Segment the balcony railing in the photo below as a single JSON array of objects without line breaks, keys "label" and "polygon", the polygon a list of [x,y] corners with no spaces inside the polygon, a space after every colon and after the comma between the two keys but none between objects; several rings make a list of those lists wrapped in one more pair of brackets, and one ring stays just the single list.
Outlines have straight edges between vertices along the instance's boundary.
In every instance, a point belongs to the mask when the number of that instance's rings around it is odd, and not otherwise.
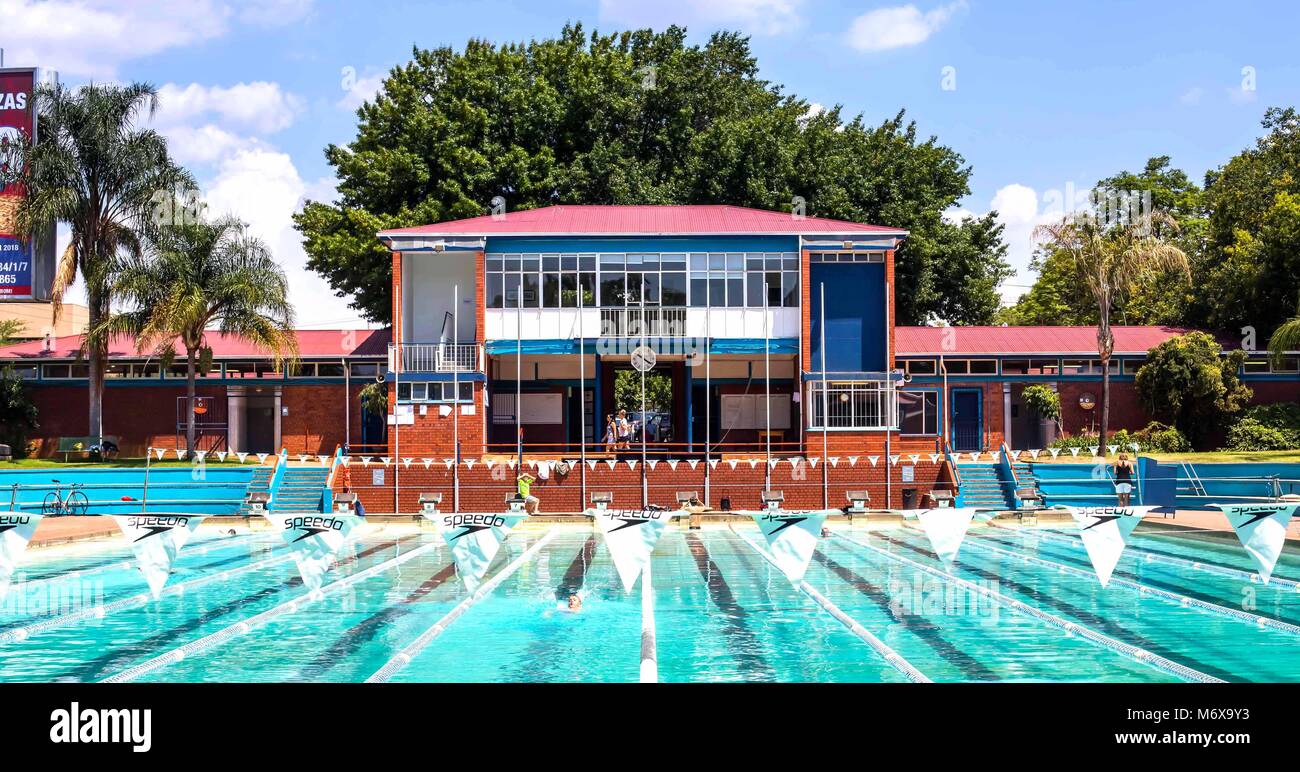
[{"label": "balcony railing", "polygon": [[628,307],[626,308],[600,308],[601,332],[601,337],[686,337],[686,307]]},{"label": "balcony railing", "polygon": [[[389,346],[389,369],[408,373],[431,372],[478,372],[482,370],[480,358],[480,346],[476,344],[417,344]],[[400,348],[401,364],[397,366],[397,352]]]}]

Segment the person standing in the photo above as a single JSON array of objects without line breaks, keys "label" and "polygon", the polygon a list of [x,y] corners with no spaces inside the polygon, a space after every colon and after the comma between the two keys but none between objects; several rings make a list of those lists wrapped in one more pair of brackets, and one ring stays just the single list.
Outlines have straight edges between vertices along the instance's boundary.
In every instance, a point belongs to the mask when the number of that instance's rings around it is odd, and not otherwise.
[{"label": "person standing", "polygon": [[1130,504],[1134,466],[1133,461],[1128,458],[1128,453],[1120,453],[1114,465],[1115,484],[1119,506],[1127,508]]}]

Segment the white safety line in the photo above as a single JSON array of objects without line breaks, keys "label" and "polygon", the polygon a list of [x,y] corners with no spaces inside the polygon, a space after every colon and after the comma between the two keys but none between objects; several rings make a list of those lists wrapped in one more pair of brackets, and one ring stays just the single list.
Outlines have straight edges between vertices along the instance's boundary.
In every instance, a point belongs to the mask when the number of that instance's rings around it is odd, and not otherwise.
[{"label": "white safety line", "polygon": [[[814,588],[805,580],[801,580],[796,586],[848,629],[853,634],[858,637],[910,681],[914,683],[932,683],[931,679],[900,655],[891,647],[869,631]],[[778,571],[779,567],[767,552],[744,535],[732,528],[732,532],[736,534]]]},{"label": "white safety line", "polygon": [[102,683],[119,683],[128,682],[148,673],[171,665],[216,646],[230,639],[246,634],[256,627],[275,618],[294,613],[331,594],[363,580],[385,572],[440,546],[437,542],[430,542],[398,556],[328,584],[316,591],[305,594],[165,653],[103,679]]},{"label": "white safety line", "polygon": [[[1112,576],[1110,584],[1133,590],[1144,596],[1149,595],[1181,606],[1221,616],[1226,616],[1250,624],[1300,636],[1300,626],[1175,593],[1117,577]],[[978,539],[969,539],[965,543],[1009,558],[1023,561],[1094,580],[1096,574],[1080,568],[999,548],[982,542]]]},{"label": "white safety line", "polygon": [[[1141,556],[1142,561],[1184,567],[1229,578],[1243,579],[1255,583],[1262,583],[1262,579],[1257,572],[1193,560],[1189,558],[1177,558],[1152,553],[1139,546],[1130,546],[1128,550]],[[1068,544],[1083,548],[1082,540],[1063,533],[1049,532],[1027,529],[1004,529],[1011,532],[1033,533],[1034,538],[1055,543]],[[1268,585],[1284,587],[1300,591],[1300,582],[1281,577],[1273,576]]]},{"label": "white safety line", "polygon": [[520,568],[535,554],[559,533],[559,527],[552,527],[542,537],[455,607],[392,658],[366,680],[366,683],[385,683],[395,674],[406,666],[416,656],[472,606],[480,600],[490,595],[495,588]]},{"label": "white safety line", "polygon": [[642,618],[639,679],[641,683],[658,683],[656,627],[654,613],[654,602],[652,585],[651,564],[647,562],[641,576],[641,610]]},{"label": "white safety line", "polygon": [[1090,628],[1055,615],[986,587],[961,578],[948,572],[928,566],[841,534],[835,534],[835,537],[940,579],[945,579],[969,591],[987,598],[1011,610],[1029,616],[1072,635],[1076,635],[1090,642],[1129,657],[1134,660],[1188,681],[1222,683],[1222,679],[1206,674]]},{"label": "white safety line", "polygon": [[[0,632],[0,644],[24,640],[37,633],[90,619],[100,619],[118,611],[146,604],[153,599],[152,593],[147,591],[117,601],[46,619],[30,624]],[[246,565],[207,575],[164,588],[159,597],[181,594],[190,589],[291,559],[292,555],[285,553]]]}]

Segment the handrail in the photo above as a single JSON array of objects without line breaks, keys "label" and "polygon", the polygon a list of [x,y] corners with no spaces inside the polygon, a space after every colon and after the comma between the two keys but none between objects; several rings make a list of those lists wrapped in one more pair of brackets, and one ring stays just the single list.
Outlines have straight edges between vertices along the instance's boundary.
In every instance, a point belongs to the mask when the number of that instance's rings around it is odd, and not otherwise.
[{"label": "handrail", "polygon": [[955,487],[954,498],[960,493],[962,482],[959,470],[948,440],[945,437],[940,439],[941,448],[950,472],[953,478]]},{"label": "handrail", "polygon": [[341,464],[343,457],[341,444],[336,446],[322,495],[321,513],[329,513],[331,509],[332,497],[332,493],[337,471]]},{"label": "handrail", "polygon": [[269,509],[273,502],[283,480],[284,474],[288,461],[287,448],[283,448],[277,458],[277,462],[273,473],[268,485],[268,496],[267,507]]}]

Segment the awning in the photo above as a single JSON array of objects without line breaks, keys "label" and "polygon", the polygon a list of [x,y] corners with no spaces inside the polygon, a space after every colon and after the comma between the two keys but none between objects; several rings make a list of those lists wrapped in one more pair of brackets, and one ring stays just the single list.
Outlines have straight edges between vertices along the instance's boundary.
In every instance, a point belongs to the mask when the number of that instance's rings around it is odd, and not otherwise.
[{"label": "awning", "polygon": [[[773,338],[768,341],[766,349],[764,339],[752,338],[714,338],[709,348],[710,354],[729,355],[749,355],[762,356],[766,351],[771,355],[796,355],[799,350],[799,341],[795,338]],[[571,339],[530,339],[522,341],[506,340],[487,341],[484,351],[491,356],[511,355],[521,352],[525,355],[576,355],[579,350],[578,341]],[[693,339],[655,337],[644,339],[645,345],[659,352],[682,353],[682,341]],[[620,347],[629,351],[641,343],[641,339],[619,339]],[[586,354],[598,353],[597,341],[587,340],[582,343]]]},{"label": "awning", "polygon": [[[508,340],[501,340],[489,341],[485,344],[485,353],[489,355],[513,355],[520,352],[525,355],[561,355],[578,353],[578,341],[571,339],[531,339],[522,341]],[[588,342],[584,346],[586,353],[595,353],[594,343]]]},{"label": "awning", "polygon": [[714,338],[711,343],[709,350],[711,354],[750,355],[762,355],[766,352],[772,355],[791,355],[799,353],[799,340],[795,338],[771,338],[765,343],[764,339],[752,338]]}]

